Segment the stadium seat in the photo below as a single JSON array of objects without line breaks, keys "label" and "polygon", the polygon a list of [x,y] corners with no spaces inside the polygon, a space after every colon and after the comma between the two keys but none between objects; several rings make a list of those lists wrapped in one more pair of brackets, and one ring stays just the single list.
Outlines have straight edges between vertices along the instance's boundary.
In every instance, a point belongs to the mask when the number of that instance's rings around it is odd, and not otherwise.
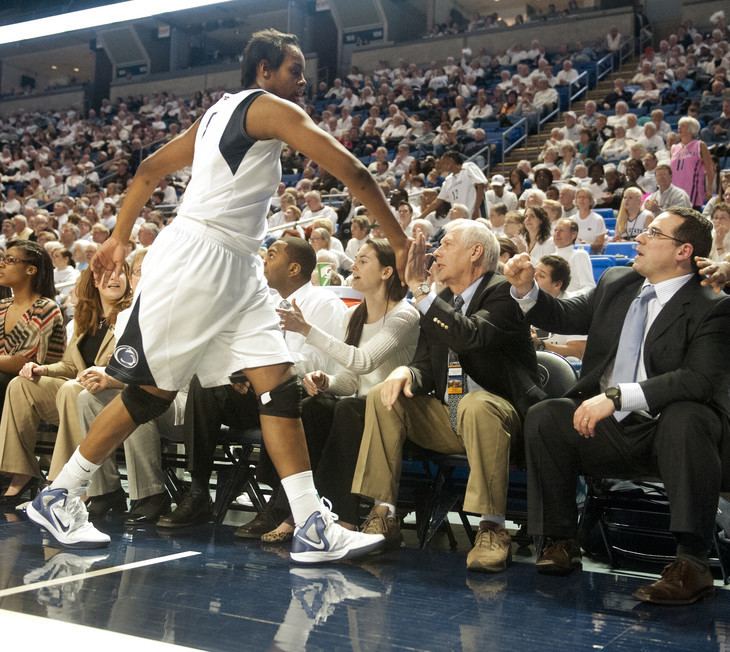
[{"label": "stadium seat", "polygon": [[619,256],[625,256],[632,259],[636,256],[636,250],[637,242],[610,242],[606,243],[604,251],[606,255]]},{"label": "stadium seat", "polygon": [[591,262],[595,281],[598,282],[605,270],[616,265],[614,256],[600,256],[591,256]]}]

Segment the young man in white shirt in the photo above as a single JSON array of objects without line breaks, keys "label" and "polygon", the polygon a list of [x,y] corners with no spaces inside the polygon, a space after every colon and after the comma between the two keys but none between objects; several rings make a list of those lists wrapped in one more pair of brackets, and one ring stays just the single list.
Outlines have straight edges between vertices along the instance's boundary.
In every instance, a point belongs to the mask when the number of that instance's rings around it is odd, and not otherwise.
[{"label": "young man in white shirt", "polygon": [[512,192],[505,189],[506,180],[502,174],[494,174],[490,183],[490,189],[486,193],[486,198],[488,206],[493,206],[497,204],[502,203],[506,206],[508,211],[515,210],[518,208],[518,197]]},{"label": "young man in white shirt", "polygon": [[465,161],[462,154],[454,150],[449,150],[440,157],[438,165],[441,171],[448,174],[436,200],[427,205],[423,210],[421,216],[425,217],[445,203],[453,204],[458,203],[465,204],[469,209],[474,220],[482,215],[482,210],[488,210],[485,200],[485,194],[486,178],[482,172],[475,164]]}]

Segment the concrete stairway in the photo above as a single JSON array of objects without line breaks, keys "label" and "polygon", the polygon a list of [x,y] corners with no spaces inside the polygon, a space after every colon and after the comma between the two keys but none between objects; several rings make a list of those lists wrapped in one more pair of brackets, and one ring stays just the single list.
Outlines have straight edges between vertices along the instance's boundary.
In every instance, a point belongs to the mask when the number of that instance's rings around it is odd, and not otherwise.
[{"label": "concrete stairway", "polygon": [[[538,156],[553,127],[559,127],[563,126],[562,112],[552,121],[544,124],[541,128],[540,133],[529,135],[525,144],[516,148],[509,152],[504,162],[495,164],[491,167],[490,174],[502,174],[506,177],[519,161],[524,159],[528,160],[534,165],[537,161]],[[601,80],[595,88],[588,91],[587,96],[574,103],[571,109],[579,116],[583,113],[585,101],[592,100],[599,101],[609,93],[613,86],[613,81],[617,78],[621,77],[628,81],[635,74],[636,64],[635,59],[630,59],[617,71]]]}]

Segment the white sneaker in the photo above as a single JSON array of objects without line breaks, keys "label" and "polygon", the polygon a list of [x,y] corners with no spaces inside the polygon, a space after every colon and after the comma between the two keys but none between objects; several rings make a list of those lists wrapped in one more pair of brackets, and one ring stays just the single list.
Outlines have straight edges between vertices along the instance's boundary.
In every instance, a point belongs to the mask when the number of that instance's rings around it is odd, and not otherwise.
[{"label": "white sneaker", "polygon": [[79,497],[63,488],[53,489],[48,488],[38,494],[34,500],[28,505],[26,512],[29,518],[34,522],[47,530],[50,535],[61,545],[68,548],[96,548],[105,546],[110,543],[110,536],[98,530],[89,522],[86,507]]},{"label": "white sneaker", "polygon": [[335,523],[338,517],[330,511],[331,504],[324,498],[321,502],[320,510],[311,514],[302,526],[295,528],[290,556],[292,561],[303,564],[315,564],[325,562],[359,557],[381,549],[385,546],[385,537],[381,534],[367,534],[348,530]]},{"label": "white sneaker", "polygon": [[292,581],[292,596],[297,598],[308,617],[316,625],[323,623],[334,611],[336,605],[346,600],[371,599],[383,596],[382,590],[373,590],[357,583],[338,570],[331,568],[296,568],[290,570],[290,577]]},{"label": "white sneaker", "polygon": [[[108,559],[109,554],[100,554],[82,556],[68,552],[59,552],[47,561],[43,567],[30,571],[24,576],[23,581],[26,585],[58,579],[84,575],[93,564]],[[61,607],[75,601],[83,582],[83,576],[76,580],[43,587],[38,590],[37,601],[41,604],[57,607]]]}]

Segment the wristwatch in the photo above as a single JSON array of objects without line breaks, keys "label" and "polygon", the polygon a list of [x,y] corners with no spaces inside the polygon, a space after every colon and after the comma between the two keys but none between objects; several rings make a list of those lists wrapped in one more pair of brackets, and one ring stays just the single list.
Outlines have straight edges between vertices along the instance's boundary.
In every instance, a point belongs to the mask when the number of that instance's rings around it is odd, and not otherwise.
[{"label": "wristwatch", "polygon": [[605,390],[605,396],[611,400],[614,404],[614,406],[617,411],[621,411],[621,391],[619,387],[610,387]]},{"label": "wristwatch", "polygon": [[416,300],[420,298],[425,295],[429,294],[431,288],[430,284],[424,281],[425,282],[420,283],[413,292],[413,296]]}]

